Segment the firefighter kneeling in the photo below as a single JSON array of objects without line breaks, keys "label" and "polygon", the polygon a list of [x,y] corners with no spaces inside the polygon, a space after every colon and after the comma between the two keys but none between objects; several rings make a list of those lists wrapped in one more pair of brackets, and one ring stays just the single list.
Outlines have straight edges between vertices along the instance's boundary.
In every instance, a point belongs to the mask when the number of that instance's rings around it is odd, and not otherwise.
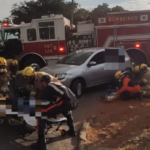
[{"label": "firefighter kneeling", "polygon": [[115,92],[110,94],[109,96],[105,96],[105,101],[110,102],[117,100],[119,98],[121,98],[123,100],[129,100],[131,98],[135,98],[139,97],[140,99],[141,95],[140,86],[133,77],[129,74],[126,75],[126,73],[122,73],[121,71],[117,71],[115,74],[115,78],[116,78],[119,84],[119,90]]},{"label": "firefighter kneeling", "polygon": [[56,77],[52,76],[51,75],[44,72],[37,72],[33,69],[35,68],[30,67],[26,67],[23,71],[22,73],[24,80],[25,78],[28,82],[28,85],[26,86],[29,91],[31,91],[30,96],[32,97],[36,97],[34,98],[39,99],[41,97],[43,90],[43,89],[42,85],[40,81],[42,76],[45,75],[51,76],[50,77],[53,83],[54,82],[59,82],[59,81]]},{"label": "firefighter kneeling", "polygon": [[137,70],[136,70],[139,82],[141,87],[141,91],[143,92],[143,96],[145,97],[149,97],[150,95],[150,71],[148,70],[148,66],[145,64],[141,64]]}]

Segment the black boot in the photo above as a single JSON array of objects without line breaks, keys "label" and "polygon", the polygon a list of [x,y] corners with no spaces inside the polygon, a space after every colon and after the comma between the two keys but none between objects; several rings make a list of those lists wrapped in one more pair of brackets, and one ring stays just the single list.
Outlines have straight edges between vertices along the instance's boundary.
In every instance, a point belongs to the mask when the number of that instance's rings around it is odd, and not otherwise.
[{"label": "black boot", "polygon": [[75,127],[74,129],[73,119],[72,112],[70,111],[68,112],[64,114],[63,114],[67,119],[67,124],[69,128],[69,131],[68,129],[67,134],[73,137],[76,136]]},{"label": "black boot", "polygon": [[31,148],[34,150],[34,149],[37,150],[47,150],[45,141],[44,137],[39,137],[38,141],[35,143],[31,145]]},{"label": "black boot", "polygon": [[73,130],[68,130],[67,133],[69,136],[74,137],[77,135],[75,131]]}]

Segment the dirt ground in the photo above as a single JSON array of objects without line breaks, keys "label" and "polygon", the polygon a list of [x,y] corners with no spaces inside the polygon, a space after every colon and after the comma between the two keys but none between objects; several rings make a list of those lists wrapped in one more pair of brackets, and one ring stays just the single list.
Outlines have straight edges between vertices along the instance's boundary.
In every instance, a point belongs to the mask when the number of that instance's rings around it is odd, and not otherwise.
[{"label": "dirt ground", "polygon": [[101,109],[95,113],[95,115],[89,118],[90,126],[87,131],[87,140],[88,150],[150,150],[150,99],[146,99],[141,101],[136,100],[126,101],[119,101],[111,103],[106,103],[100,102],[101,104]]}]

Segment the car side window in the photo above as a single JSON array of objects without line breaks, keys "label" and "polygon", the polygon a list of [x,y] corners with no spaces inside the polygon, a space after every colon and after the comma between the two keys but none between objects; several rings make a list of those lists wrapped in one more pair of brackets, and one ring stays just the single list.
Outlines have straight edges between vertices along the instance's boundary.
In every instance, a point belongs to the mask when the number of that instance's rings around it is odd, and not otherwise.
[{"label": "car side window", "polygon": [[92,61],[94,61],[98,64],[104,63],[105,61],[105,56],[104,52],[100,52],[96,54],[91,60]]}]

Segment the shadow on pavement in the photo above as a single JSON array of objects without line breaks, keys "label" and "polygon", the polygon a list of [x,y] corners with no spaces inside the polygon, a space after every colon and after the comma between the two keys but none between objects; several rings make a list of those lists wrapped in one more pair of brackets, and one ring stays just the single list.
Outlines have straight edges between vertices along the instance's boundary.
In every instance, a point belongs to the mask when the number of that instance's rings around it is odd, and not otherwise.
[{"label": "shadow on pavement", "polygon": [[29,146],[24,146],[17,142],[16,140],[21,139],[20,135],[19,137],[17,126],[13,126],[7,125],[9,124],[5,122],[4,124],[0,126],[0,150],[11,150],[9,149],[14,150],[28,150],[30,149]]}]

